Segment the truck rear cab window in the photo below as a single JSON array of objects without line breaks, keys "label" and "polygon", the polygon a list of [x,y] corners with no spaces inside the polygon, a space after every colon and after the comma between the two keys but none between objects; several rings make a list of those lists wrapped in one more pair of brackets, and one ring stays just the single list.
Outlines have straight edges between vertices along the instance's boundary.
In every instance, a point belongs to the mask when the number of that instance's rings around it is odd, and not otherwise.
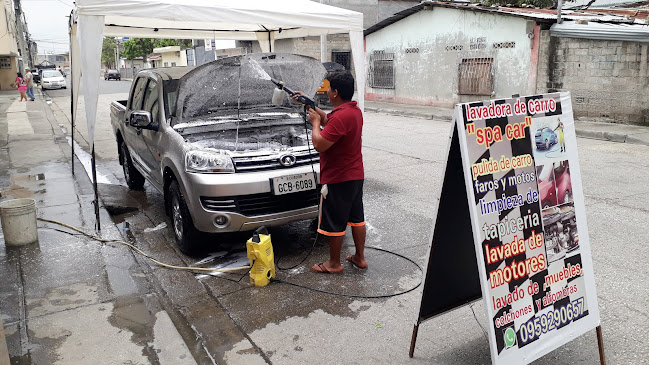
[{"label": "truck rear cab window", "polygon": [[146,86],[148,81],[146,77],[141,77],[136,80],[136,84],[133,90],[133,94],[131,99],[130,108],[132,110],[142,110],[142,103]]}]

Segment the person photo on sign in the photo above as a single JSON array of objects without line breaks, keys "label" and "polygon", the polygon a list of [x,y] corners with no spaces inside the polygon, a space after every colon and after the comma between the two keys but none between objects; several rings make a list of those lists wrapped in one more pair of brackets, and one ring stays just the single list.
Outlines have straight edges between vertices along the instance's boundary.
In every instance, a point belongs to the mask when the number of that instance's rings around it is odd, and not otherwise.
[{"label": "person photo on sign", "polygon": [[[327,95],[334,109],[328,114],[318,108],[308,110],[309,121],[312,125],[312,139],[314,147],[320,154],[320,181],[323,185],[321,196],[321,208],[318,228],[318,232],[328,237],[330,256],[329,261],[311,266],[311,271],[318,273],[340,273],[344,270],[340,260],[343,241],[347,226],[351,226],[352,236],[355,246],[355,254],[345,257],[353,266],[363,269],[367,268],[364,252],[366,233],[363,205],[363,193],[364,171],[361,149],[361,141],[363,122],[363,116],[355,101],[351,101],[354,91],[354,77],[347,72],[329,76],[329,87]],[[293,96],[294,101],[299,101],[297,96]]]},{"label": "person photo on sign", "polygon": [[560,146],[561,146],[561,152],[565,152],[565,144],[564,129],[564,125],[561,121],[560,118],[557,118],[557,126],[554,130],[554,132],[558,130]]}]

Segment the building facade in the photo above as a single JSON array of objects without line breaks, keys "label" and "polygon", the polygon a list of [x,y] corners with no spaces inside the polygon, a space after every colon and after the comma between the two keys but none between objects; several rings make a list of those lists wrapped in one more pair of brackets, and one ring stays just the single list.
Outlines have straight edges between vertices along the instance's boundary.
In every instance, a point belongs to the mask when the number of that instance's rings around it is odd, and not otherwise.
[{"label": "building facade", "polygon": [[579,117],[600,118],[619,122],[649,125],[649,107],[647,103],[649,92],[648,58],[647,54],[649,30],[644,23],[649,16],[649,10],[591,9],[570,13],[562,24],[557,24],[556,10],[496,7],[483,7],[478,5],[436,2],[425,2],[378,23],[365,32],[367,81],[366,100],[383,101],[449,107],[462,102],[562,91],[571,91],[573,98],[574,115]]},{"label": "building facade", "polygon": [[0,90],[6,90],[13,89],[13,84],[16,78],[16,72],[24,72],[24,67],[34,67],[37,63],[37,46],[35,42],[30,39],[24,15],[19,0],[8,0],[1,3],[0,7],[4,21],[0,21],[0,34],[4,34],[0,39]]}]

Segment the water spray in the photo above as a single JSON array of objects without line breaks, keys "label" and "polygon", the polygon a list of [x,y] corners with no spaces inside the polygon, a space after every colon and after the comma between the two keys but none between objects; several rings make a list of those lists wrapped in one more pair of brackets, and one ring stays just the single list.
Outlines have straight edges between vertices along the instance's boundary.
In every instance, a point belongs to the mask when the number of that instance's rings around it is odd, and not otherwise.
[{"label": "water spray", "polygon": [[315,104],[314,100],[302,94],[298,94],[294,91],[286,86],[283,81],[278,81],[272,78],[269,80],[277,86],[274,90],[272,100],[273,104],[277,105],[281,105],[283,100],[283,91],[287,93],[291,96],[297,96],[297,99],[306,106],[310,107],[315,110]]}]

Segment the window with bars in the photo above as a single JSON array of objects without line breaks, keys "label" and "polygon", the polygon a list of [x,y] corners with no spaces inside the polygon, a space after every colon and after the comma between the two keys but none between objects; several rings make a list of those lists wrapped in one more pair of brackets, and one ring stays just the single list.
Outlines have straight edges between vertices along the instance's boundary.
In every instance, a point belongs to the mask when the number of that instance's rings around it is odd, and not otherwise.
[{"label": "window with bars", "polygon": [[493,58],[466,58],[461,60],[459,67],[458,93],[466,95],[491,95],[493,88],[493,71],[492,73]]},{"label": "window with bars", "polygon": [[370,83],[371,87],[376,88],[395,89],[394,78],[394,53],[374,52],[370,57]]}]

